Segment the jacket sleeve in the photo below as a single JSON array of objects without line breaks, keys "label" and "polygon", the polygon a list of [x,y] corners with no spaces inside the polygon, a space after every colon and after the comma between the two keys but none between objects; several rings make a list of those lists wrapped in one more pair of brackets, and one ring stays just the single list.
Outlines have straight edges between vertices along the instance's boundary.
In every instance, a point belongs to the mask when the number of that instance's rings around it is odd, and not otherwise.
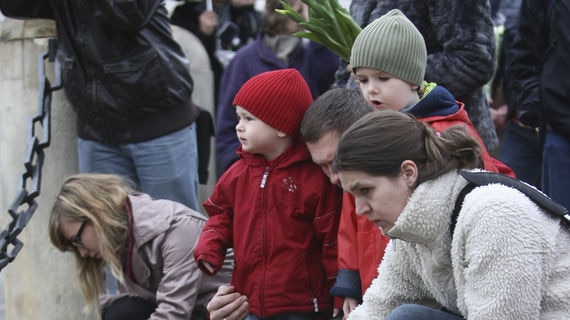
[{"label": "jacket sleeve", "polygon": [[356,216],[354,212],[354,198],[348,192],[343,192],[343,197],[338,236],[338,266],[339,270],[335,285],[331,290],[331,294],[336,296],[343,297],[349,296],[360,301],[362,297],[361,282],[358,265],[358,258],[357,223]]},{"label": "jacket sleeve", "polygon": [[172,320],[181,319],[189,319],[195,306],[200,291],[201,283],[206,279],[202,279],[204,275],[200,270],[192,257],[194,252],[194,245],[198,239],[204,221],[194,217],[186,217],[177,221],[165,235],[159,251],[162,258],[163,264],[162,277],[159,283],[156,293],[156,301],[157,307],[154,313],[151,315],[150,320],[166,319]]},{"label": "jacket sleeve", "polygon": [[[162,0],[94,0],[95,6],[95,10],[100,11],[95,13],[99,18],[100,20],[111,28],[128,31],[138,31],[149,23],[155,14],[162,14],[166,15],[166,11]],[[158,13],[157,12],[162,7],[164,12]]]},{"label": "jacket sleeve", "polygon": [[430,1],[428,12],[430,21],[429,25],[433,28],[436,39],[425,39],[428,47],[428,58],[425,77],[427,81],[436,82],[450,90],[456,97],[460,97],[472,94],[473,90],[481,87],[491,80],[493,73],[495,41],[489,2],[485,0],[462,1],[447,0],[443,1]]},{"label": "jacket sleeve", "polygon": [[320,199],[317,206],[313,226],[317,237],[322,246],[321,260],[329,283],[329,289],[333,286],[338,272],[338,244],[337,239],[342,197],[341,189],[336,186],[331,184],[327,179],[323,178],[324,184],[323,188],[320,188]]},{"label": "jacket sleeve", "polygon": [[[204,204],[204,208],[209,213],[209,218],[200,236],[194,255],[197,264],[201,260],[209,261],[214,267],[216,272],[222,267],[227,249],[233,247],[233,213],[231,204],[227,197],[225,197],[223,191],[225,186],[223,176],[215,187],[213,193]],[[206,269],[199,265],[203,272],[209,273]]]},{"label": "jacket sleeve", "polygon": [[[537,319],[545,317],[554,305],[565,306],[558,310],[567,310],[567,293],[562,293],[568,281],[562,279],[567,276],[567,266],[556,265],[556,261],[568,261],[567,256],[560,246],[567,237],[561,238],[561,232],[566,236],[566,231],[559,223],[558,219],[550,217],[531,200],[517,190],[499,184],[492,184],[474,189],[465,198],[463,208],[458,218],[456,230],[453,238],[452,253],[455,281],[458,291],[458,306],[462,313],[472,319]],[[557,318],[555,311],[551,316]]]},{"label": "jacket sleeve", "polygon": [[522,123],[534,127],[539,127],[540,123],[540,116],[539,109],[540,104],[539,79],[541,70],[542,60],[547,50],[546,14],[545,1],[523,0],[521,4],[521,8],[517,27],[512,30],[508,29],[507,32],[512,32],[505,36],[512,38],[512,44],[506,47],[507,66],[510,70],[513,83],[513,97],[518,97],[516,104],[518,112],[517,116]]}]

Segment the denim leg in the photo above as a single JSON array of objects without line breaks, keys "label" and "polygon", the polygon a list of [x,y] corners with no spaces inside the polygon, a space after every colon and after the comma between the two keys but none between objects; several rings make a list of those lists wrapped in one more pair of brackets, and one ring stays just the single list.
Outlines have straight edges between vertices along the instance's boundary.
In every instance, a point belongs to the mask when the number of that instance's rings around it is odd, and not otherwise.
[{"label": "denim leg", "polygon": [[552,130],[548,130],[546,134],[543,153],[542,180],[543,191],[554,200],[567,208],[570,208],[570,198],[569,194],[570,186],[570,140]]},{"label": "denim leg", "polygon": [[78,157],[79,171],[82,173],[99,173],[116,174],[127,178],[136,183],[137,183],[135,167],[127,150],[122,146],[117,146],[109,145],[98,142],[79,138],[78,141]]},{"label": "denim leg", "polygon": [[198,177],[198,162],[196,132],[195,125],[193,124],[185,128],[167,135],[151,140],[126,145],[130,153],[136,169],[138,181],[143,191],[156,199],[167,199],[179,202],[197,211],[199,207],[197,198],[199,182]]},{"label": "denim leg", "polygon": [[384,320],[460,320],[465,319],[458,315],[451,313],[415,304],[404,304],[399,306],[390,313]]},{"label": "denim leg", "polygon": [[542,146],[540,140],[531,128],[522,127],[512,122],[508,122],[504,132],[502,141],[498,156],[498,159],[512,169],[518,179],[528,183],[536,187],[540,187],[540,170],[542,163]]}]

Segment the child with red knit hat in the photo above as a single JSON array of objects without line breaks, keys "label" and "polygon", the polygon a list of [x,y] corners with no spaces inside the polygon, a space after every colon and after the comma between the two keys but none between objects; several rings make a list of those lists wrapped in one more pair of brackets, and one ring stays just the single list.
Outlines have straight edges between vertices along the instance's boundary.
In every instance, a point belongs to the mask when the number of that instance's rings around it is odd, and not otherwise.
[{"label": "child with red knit hat", "polygon": [[263,73],[253,77],[244,84],[233,100],[239,122],[236,127],[236,132],[241,145],[239,151],[240,159],[231,166],[219,180],[204,206],[210,217],[202,231],[194,256],[201,269],[208,274],[214,274],[222,265],[227,249],[233,248],[235,256],[235,265],[232,277],[232,284],[238,292],[248,297],[250,313],[246,319],[264,319],[279,315],[279,319],[324,319],[332,314],[333,299],[328,293],[334,282],[337,272],[337,234],[341,201],[341,190],[332,184],[317,165],[313,163],[306,147],[300,138],[300,125],[305,112],[312,102],[310,89],[300,73],[294,69],[282,69]]}]

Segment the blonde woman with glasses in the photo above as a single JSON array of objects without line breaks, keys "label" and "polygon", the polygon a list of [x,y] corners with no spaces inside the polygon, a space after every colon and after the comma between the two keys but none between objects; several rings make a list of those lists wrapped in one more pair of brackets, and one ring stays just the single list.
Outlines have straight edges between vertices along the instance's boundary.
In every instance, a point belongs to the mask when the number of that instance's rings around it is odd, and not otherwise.
[{"label": "blonde woman with glasses", "polygon": [[[49,229],[51,241],[60,251],[72,251],[76,258],[76,278],[87,302],[86,311],[93,310],[99,319],[109,320],[114,319],[207,319],[205,307],[220,285],[229,283],[232,269],[231,256],[227,258],[222,269],[214,276],[205,277],[193,260],[194,248],[206,219],[201,214],[173,201],[152,199],[146,194],[133,191],[127,182],[119,176],[104,174],[79,174],[70,177],[65,181],[51,211]],[[104,267],[107,265],[119,282],[119,293],[115,295],[104,295]]]}]

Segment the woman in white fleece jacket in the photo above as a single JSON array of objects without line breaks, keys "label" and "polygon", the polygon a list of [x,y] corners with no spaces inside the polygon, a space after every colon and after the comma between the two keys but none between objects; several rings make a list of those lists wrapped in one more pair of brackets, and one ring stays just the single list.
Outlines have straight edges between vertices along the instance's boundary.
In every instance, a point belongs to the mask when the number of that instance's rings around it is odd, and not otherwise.
[{"label": "woman in white fleece jacket", "polygon": [[364,295],[363,303],[350,314],[349,319],[431,319],[486,319],[570,319],[570,252],[566,249],[570,243],[570,232],[555,218],[545,212],[519,190],[498,184],[477,187],[466,196],[452,236],[450,232],[451,215],[458,195],[467,182],[456,170],[480,167],[480,157],[477,143],[460,127],[453,127],[443,132],[435,132],[427,125],[404,113],[385,110],[367,115],[353,125],[341,138],[334,161],[334,169],[338,171],[344,189],[355,196],[357,214],[366,216],[380,227],[382,232],[392,238],[379,269],[379,276]]}]

